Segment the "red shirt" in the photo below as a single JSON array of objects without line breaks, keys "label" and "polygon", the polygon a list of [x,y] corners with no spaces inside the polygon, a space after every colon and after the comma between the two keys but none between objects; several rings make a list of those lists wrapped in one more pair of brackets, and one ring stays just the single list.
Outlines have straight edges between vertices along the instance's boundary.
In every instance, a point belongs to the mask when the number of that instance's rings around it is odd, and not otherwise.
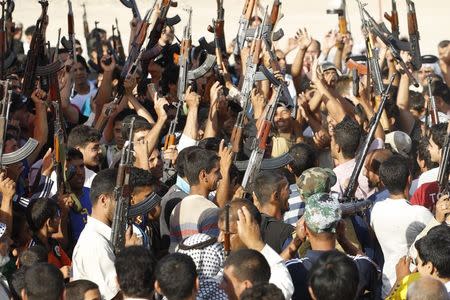
[{"label": "red shirt", "polygon": [[410,203],[414,205],[419,205],[423,206],[427,208],[431,211],[433,211],[435,204],[438,200],[440,196],[439,193],[439,186],[437,181],[433,181],[435,182],[426,183],[422,184],[415,192],[410,200]]}]

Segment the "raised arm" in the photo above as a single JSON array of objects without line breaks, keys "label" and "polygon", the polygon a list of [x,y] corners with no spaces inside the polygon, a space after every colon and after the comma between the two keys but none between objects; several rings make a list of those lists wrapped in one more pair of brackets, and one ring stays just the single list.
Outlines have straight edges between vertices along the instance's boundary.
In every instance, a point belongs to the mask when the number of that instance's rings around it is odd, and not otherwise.
[{"label": "raised arm", "polygon": [[43,146],[47,143],[48,135],[48,130],[47,113],[45,103],[43,100],[46,96],[45,92],[37,88],[32,94],[31,98],[35,105],[36,114],[34,120],[34,128],[33,137],[39,142],[37,148],[33,152],[27,159],[30,166],[36,161]]},{"label": "raised arm", "polygon": [[213,85],[210,90],[210,106],[207,120],[205,129],[204,138],[215,137],[219,131],[218,110],[218,105],[222,92],[222,87],[217,80]]}]

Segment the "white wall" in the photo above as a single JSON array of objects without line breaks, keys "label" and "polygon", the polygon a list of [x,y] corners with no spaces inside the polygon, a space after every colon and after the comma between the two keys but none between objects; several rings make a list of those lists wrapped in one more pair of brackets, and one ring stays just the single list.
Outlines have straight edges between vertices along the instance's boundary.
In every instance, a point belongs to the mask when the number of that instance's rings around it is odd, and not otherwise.
[{"label": "white wall", "polygon": [[[337,16],[326,14],[326,9],[332,7],[332,0],[284,0],[282,11],[285,16],[280,23],[288,38],[293,36],[299,27],[306,27],[316,39],[321,40],[328,29],[337,28]],[[415,0],[421,39],[422,54],[437,54],[437,43],[444,39],[450,39],[449,31],[450,27],[450,0]],[[99,26],[111,33],[111,26],[116,16],[119,20],[119,24],[125,44],[128,40],[128,33],[131,11],[123,6],[119,0],[72,0],[73,4],[77,38],[84,42],[81,5],[84,1],[86,4],[90,29],[94,27],[94,20],[100,21]],[[194,8],[193,17],[193,39],[195,44],[199,37],[204,35],[208,40],[212,40],[212,34],[206,31],[206,27],[210,24],[216,13],[216,0],[181,0],[178,8],[172,8],[168,16],[179,13],[183,20],[177,27],[177,35],[181,35],[183,27],[186,21],[186,14],[180,9],[186,5],[190,5]],[[49,39],[55,46],[58,27],[62,27],[63,34],[67,34],[67,0],[49,0],[49,10],[50,22],[47,33]],[[35,23],[40,13],[40,6],[37,0],[16,0],[16,9],[13,16],[15,20],[23,23],[25,28]],[[233,38],[236,34],[239,17],[242,11],[243,0],[224,0],[225,14],[225,29],[227,41]],[[347,0],[349,22],[357,43],[361,36],[359,14],[355,0]],[[397,0],[400,22],[401,35],[407,35],[406,14],[406,0]],[[378,19],[380,15],[379,0],[365,0],[370,3],[367,9]],[[137,0],[142,16],[154,0]],[[382,11],[390,11],[391,0],[381,0]],[[272,0],[261,0],[262,5],[271,4]]]}]

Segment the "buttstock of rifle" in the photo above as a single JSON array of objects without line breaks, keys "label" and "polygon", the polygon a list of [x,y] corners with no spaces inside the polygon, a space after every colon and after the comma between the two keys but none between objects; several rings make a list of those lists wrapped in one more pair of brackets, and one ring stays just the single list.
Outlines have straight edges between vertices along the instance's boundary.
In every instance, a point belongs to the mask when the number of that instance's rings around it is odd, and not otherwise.
[{"label": "buttstock of rifle", "polygon": [[344,16],[339,16],[338,18],[339,30],[340,34],[344,35],[347,34],[347,24],[346,17]]},{"label": "buttstock of rifle", "polygon": [[55,132],[54,139],[54,151],[55,163],[57,163],[57,164],[61,162],[60,151],[60,144],[58,135]]},{"label": "buttstock of rifle", "polygon": [[233,128],[231,136],[231,140],[232,152],[234,153],[238,153],[240,150],[240,146],[242,135],[242,127],[236,126],[236,124]]},{"label": "buttstock of rifle", "polygon": [[245,5],[244,6],[243,13],[241,14],[245,15],[245,19],[249,20],[252,17],[253,11],[255,4],[255,0],[247,0]]},{"label": "buttstock of rifle", "polygon": [[166,150],[171,146],[175,145],[176,139],[175,135],[174,134],[170,134],[166,137],[164,147],[164,150]]},{"label": "buttstock of rifle", "polygon": [[70,35],[74,34],[74,19],[73,15],[70,15],[69,13],[68,18],[68,34]]},{"label": "buttstock of rifle", "polygon": [[408,31],[410,35],[412,34],[416,34],[418,31],[418,27],[416,18],[415,14],[411,13],[408,13],[407,17],[408,23]]},{"label": "buttstock of rifle", "polygon": [[273,4],[270,16],[270,23],[273,27],[275,24],[278,20],[281,3],[277,0],[275,0]]}]

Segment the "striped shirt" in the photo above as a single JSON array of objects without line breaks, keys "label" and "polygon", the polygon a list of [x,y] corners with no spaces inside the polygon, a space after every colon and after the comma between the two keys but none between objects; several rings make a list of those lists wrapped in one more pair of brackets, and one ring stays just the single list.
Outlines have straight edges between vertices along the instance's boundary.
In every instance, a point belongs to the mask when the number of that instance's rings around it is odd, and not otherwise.
[{"label": "striped shirt", "polygon": [[189,195],[176,205],[171,214],[170,219],[170,252],[174,252],[176,246],[185,238],[198,233],[204,233],[216,237],[219,235],[218,222],[218,216],[219,208],[211,201],[200,195]]},{"label": "striped shirt", "polygon": [[284,217],[283,215],[284,221],[284,222],[293,226],[296,226],[296,223],[303,214],[305,209],[305,203],[301,197],[298,188],[296,184],[291,184],[290,187],[290,197],[288,201],[289,207],[289,211],[285,212]]}]

